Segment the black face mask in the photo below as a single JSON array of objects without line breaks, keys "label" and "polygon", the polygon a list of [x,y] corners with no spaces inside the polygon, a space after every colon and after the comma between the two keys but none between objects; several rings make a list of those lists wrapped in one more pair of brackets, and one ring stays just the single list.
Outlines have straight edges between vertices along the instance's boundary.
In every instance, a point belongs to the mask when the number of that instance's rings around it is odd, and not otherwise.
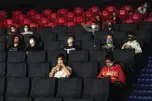
[{"label": "black face mask", "polygon": [[133,37],[128,37],[128,41],[132,41],[136,39]]}]

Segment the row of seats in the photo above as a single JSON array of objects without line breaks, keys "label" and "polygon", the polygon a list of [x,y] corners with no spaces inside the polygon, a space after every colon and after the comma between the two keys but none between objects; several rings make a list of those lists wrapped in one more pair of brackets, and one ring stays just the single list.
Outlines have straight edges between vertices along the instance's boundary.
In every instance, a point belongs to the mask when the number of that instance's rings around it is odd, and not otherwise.
[{"label": "row of seats", "polygon": [[[53,97],[62,98],[74,98],[81,99],[79,98],[90,99],[99,101],[107,101],[107,100],[109,96],[110,83],[110,79],[109,78],[95,79],[80,79],[76,78],[62,79],[57,79],[51,78],[47,79],[41,78],[35,78],[31,79],[27,78],[7,78],[5,83],[5,78],[0,78],[0,94],[2,97],[4,93],[6,98],[11,97],[26,97],[30,96],[34,98],[38,98],[36,97],[43,98],[55,98]],[[4,91],[5,90],[7,91]]]},{"label": "row of seats", "polygon": [[[64,51],[51,51],[46,54],[46,52],[44,51],[38,51],[34,52],[28,52],[28,54],[27,54],[24,52],[8,52],[7,56],[6,53],[7,52],[0,52],[0,62],[5,62],[7,60],[9,62],[24,62],[26,59],[28,63],[29,62],[45,62],[46,60],[51,62],[52,63],[56,63],[56,56],[60,53],[64,54],[66,57],[66,52]],[[84,62],[93,61],[104,62],[104,59],[107,54],[107,52],[101,51],[90,51],[92,52],[84,51],[71,51],[68,58],[69,60],[69,62]],[[134,50],[114,50],[113,53],[115,61],[125,62],[127,65],[132,66],[134,65],[135,58],[135,54]],[[26,58],[27,55],[27,59]]]}]

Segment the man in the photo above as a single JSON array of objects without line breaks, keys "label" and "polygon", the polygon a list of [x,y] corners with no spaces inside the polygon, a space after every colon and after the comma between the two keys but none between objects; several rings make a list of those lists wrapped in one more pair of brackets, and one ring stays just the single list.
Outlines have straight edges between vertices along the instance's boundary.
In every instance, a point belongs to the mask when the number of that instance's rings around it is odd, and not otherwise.
[{"label": "man", "polygon": [[135,54],[142,53],[142,50],[140,45],[136,39],[135,33],[133,32],[129,32],[128,36],[128,40],[122,47],[122,49],[135,49]]},{"label": "man", "polygon": [[82,25],[85,30],[89,32],[92,32],[99,31],[101,26],[101,19],[99,15],[97,15],[96,18],[95,22],[90,25],[87,25],[82,23]]},{"label": "man", "polygon": [[60,54],[57,56],[57,65],[54,67],[52,69],[49,75],[49,77],[62,78],[66,78],[71,76],[72,70],[70,67],[65,65],[65,59],[64,55]]},{"label": "man", "polygon": [[123,86],[126,82],[123,70],[122,70],[120,65],[119,64],[115,64],[114,61],[113,57],[112,55],[108,55],[105,57],[105,61],[106,65],[104,68],[102,68],[98,76],[98,78],[106,77],[110,77],[111,80],[110,93],[109,101],[124,101],[122,100],[123,96],[122,98],[123,90]]},{"label": "man", "polygon": [[108,34],[106,38],[106,43],[102,46],[102,50],[109,51],[107,52],[112,51],[113,51],[115,47],[114,46],[113,42],[113,38],[112,34]]},{"label": "man", "polygon": [[77,49],[78,48],[74,45],[74,41],[75,41],[73,36],[69,36],[67,42],[67,46],[64,47],[64,49],[67,53],[68,55],[69,53],[69,52]]},{"label": "man", "polygon": [[144,3],[143,5],[138,7],[138,12],[143,15],[147,13],[148,3]]}]

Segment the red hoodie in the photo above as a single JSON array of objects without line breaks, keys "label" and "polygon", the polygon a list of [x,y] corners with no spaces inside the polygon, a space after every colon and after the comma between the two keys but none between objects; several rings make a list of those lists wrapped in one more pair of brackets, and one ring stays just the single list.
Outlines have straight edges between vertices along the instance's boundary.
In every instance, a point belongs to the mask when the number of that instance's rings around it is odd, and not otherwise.
[{"label": "red hoodie", "polygon": [[113,83],[117,81],[119,81],[123,83],[124,85],[126,82],[125,78],[122,68],[121,70],[121,66],[118,64],[116,64],[111,67],[110,68],[105,66],[106,67],[102,68],[98,76],[98,78],[107,77],[105,76],[110,76],[111,78],[111,82]]}]

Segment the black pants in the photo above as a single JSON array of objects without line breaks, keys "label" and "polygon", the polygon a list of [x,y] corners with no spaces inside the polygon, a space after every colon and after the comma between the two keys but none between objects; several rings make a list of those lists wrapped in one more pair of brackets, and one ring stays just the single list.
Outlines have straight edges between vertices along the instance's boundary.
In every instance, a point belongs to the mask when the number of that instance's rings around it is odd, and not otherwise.
[{"label": "black pants", "polygon": [[109,100],[107,101],[123,101],[124,97],[123,95],[124,95],[123,91],[124,93],[123,88],[123,84],[119,82],[115,83],[112,83],[110,86],[110,91]]}]

